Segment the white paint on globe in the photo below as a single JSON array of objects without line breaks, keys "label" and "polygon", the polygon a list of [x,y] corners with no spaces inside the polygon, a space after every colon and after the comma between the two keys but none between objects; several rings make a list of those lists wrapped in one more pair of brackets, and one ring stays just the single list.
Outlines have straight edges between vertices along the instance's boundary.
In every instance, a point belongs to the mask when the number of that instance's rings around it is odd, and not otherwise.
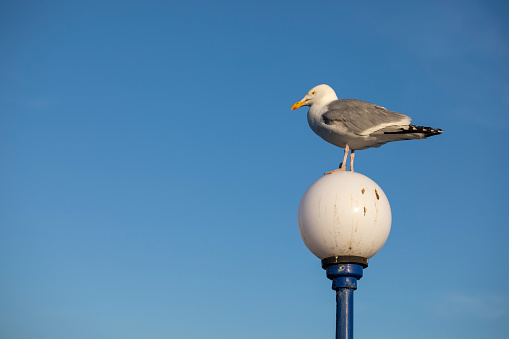
[{"label": "white paint on globe", "polygon": [[389,202],[381,188],[371,179],[359,173],[347,171],[323,176],[312,184],[303,195],[298,210],[298,223],[300,235],[308,249],[320,259],[335,256],[358,256],[366,258],[370,258],[378,252],[386,242],[390,231],[392,218]]}]

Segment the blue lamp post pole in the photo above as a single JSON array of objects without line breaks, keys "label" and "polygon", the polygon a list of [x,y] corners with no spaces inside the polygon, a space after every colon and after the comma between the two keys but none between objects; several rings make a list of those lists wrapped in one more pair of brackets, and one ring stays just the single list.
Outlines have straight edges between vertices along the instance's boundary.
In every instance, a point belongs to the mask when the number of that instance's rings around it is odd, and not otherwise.
[{"label": "blue lamp post pole", "polygon": [[331,257],[322,260],[322,266],[326,271],[327,277],[332,280],[332,289],[336,291],[336,339],[353,339],[353,293],[357,286],[357,280],[363,276],[363,270],[367,265],[367,259],[358,257]]}]

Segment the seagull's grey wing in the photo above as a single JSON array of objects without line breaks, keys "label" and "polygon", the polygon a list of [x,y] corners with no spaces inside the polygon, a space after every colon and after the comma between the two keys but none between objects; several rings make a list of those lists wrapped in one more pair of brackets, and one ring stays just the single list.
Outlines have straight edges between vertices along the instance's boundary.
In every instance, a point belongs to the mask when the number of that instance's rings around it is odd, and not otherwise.
[{"label": "seagull's grey wing", "polygon": [[338,124],[342,125],[351,132],[360,135],[367,135],[391,126],[396,126],[409,125],[411,120],[408,116],[400,113],[390,111],[380,106],[363,101],[354,99],[342,99],[331,102],[328,106],[327,110],[322,116],[324,123],[328,125]]}]

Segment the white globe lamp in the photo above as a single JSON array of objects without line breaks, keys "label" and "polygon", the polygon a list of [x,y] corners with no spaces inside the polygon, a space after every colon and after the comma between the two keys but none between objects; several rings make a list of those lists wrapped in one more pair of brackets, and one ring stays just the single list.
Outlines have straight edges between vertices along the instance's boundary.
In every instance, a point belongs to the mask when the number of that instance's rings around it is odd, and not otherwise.
[{"label": "white globe lamp", "polygon": [[380,250],[387,240],[391,227],[392,216],[388,199],[381,188],[371,179],[359,173],[351,172],[338,172],[323,176],[312,184],[303,195],[298,210],[298,226],[301,237],[308,249],[322,261],[322,267],[326,270],[328,278],[332,280],[332,287],[336,292],[337,311],[336,322],[336,338],[345,339],[353,338],[353,292],[357,287],[357,280],[363,276],[363,269],[368,266],[368,260]]}]

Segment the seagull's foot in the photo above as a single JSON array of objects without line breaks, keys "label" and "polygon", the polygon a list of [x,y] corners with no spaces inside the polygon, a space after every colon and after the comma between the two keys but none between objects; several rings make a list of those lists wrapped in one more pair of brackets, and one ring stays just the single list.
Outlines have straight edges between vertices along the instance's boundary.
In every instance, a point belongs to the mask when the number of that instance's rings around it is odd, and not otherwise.
[{"label": "seagull's foot", "polygon": [[332,174],[337,172],[341,172],[346,170],[347,169],[342,167],[337,169],[324,173],[324,175]]}]

